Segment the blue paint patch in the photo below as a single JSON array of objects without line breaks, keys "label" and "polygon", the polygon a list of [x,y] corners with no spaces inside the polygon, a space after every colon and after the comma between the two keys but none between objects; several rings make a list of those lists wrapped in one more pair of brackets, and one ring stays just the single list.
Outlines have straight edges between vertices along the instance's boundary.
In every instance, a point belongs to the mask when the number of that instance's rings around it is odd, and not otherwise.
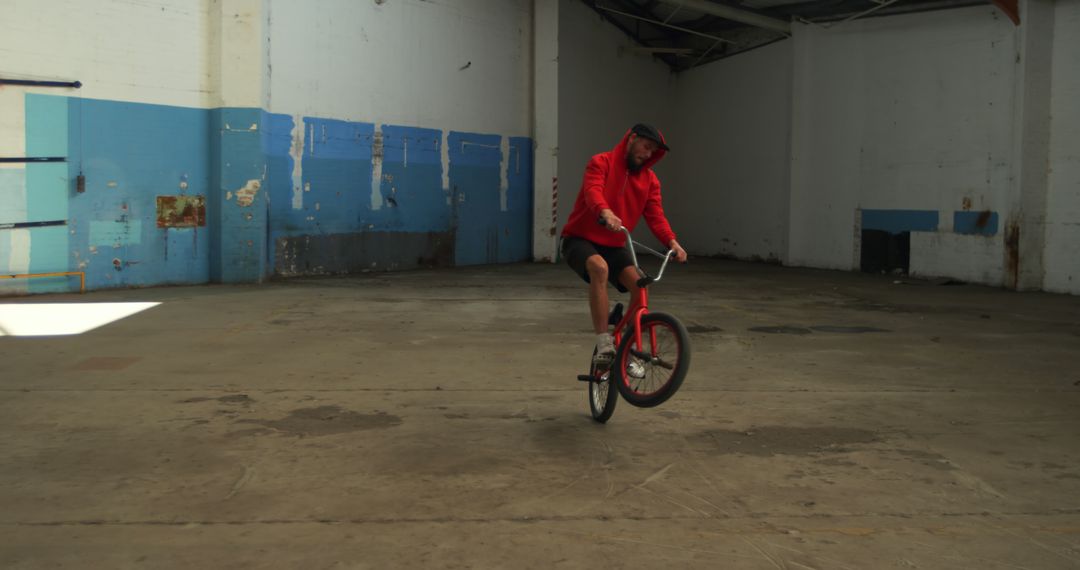
[{"label": "blue paint patch", "polygon": [[264,149],[270,140],[262,134],[268,126],[269,115],[258,108],[222,108],[210,110],[210,190],[207,195],[211,234],[209,264],[210,275],[215,281],[227,283],[261,282],[266,275],[269,208],[268,190],[265,186],[268,169]]},{"label": "blue paint patch", "polygon": [[[285,115],[271,115],[271,152],[267,158],[270,183],[270,235],[275,248],[279,238],[303,235],[322,235],[357,231],[362,211],[369,208],[371,180],[371,162],[374,125],[369,123],[352,123],[305,117],[299,127],[303,129],[303,146],[298,179],[294,157],[289,152],[293,145],[293,119]],[[295,199],[294,192],[301,193],[300,200]]]},{"label": "blue paint patch", "polygon": [[533,205],[534,201],[533,184],[534,180],[533,169],[534,144],[532,139],[527,137],[511,137],[508,171],[509,187],[507,198],[508,211],[500,215],[500,224],[506,236],[499,251],[499,263],[524,261],[532,258]]},{"label": "blue paint patch", "polygon": [[[69,157],[69,106],[67,97],[27,94],[25,98],[25,131],[27,156],[50,156]],[[69,163],[30,163],[26,165],[26,221],[69,220]],[[30,229],[30,256],[29,273],[70,271],[68,250],[69,230],[64,227]],[[62,279],[32,279],[26,289],[31,293],[64,292],[73,290],[70,283]]]},{"label": "blue paint patch", "polygon": [[442,187],[441,145],[442,132],[438,130],[385,125],[382,128],[383,153],[382,174],[379,185],[381,208],[377,211],[368,211],[367,216],[380,230],[418,233],[447,231],[450,227],[450,206],[447,199],[448,194]]},{"label": "blue paint patch", "polygon": [[862,230],[877,230],[895,234],[906,232],[932,232],[937,231],[939,224],[939,215],[938,211],[918,210],[876,210],[862,209]]},{"label": "blue paint patch", "polygon": [[170,243],[170,235],[180,230],[156,227],[158,195],[207,195],[209,179],[208,156],[209,149],[208,110],[91,99],[71,99],[69,107],[69,180],[74,180],[81,170],[86,179],[86,191],[79,195],[70,190],[70,246],[67,253],[72,269],[81,268],[86,274],[88,289],[205,283],[208,279],[209,230],[199,229],[196,239],[177,244]]},{"label": "blue paint patch", "polygon": [[455,260],[455,265],[471,265],[495,263],[498,258],[499,233],[496,221],[500,214],[501,204],[500,190],[501,178],[501,136],[472,133],[451,132],[447,136],[450,160],[449,177],[454,208]]},{"label": "blue paint patch", "polygon": [[[294,123],[291,115],[266,113],[263,118],[262,146],[266,161],[267,175],[266,188],[269,198],[268,230],[270,234],[267,245],[267,262],[271,268],[276,255],[277,238],[281,236],[280,231],[289,215],[287,210],[291,209],[293,188],[293,160],[289,153],[293,143],[292,132]],[[302,192],[302,179],[296,181]]]},{"label": "blue paint patch", "polygon": [[962,211],[956,211],[954,214],[954,232],[959,234],[992,236],[998,234],[999,222],[999,217],[997,212],[987,211],[980,212]]}]

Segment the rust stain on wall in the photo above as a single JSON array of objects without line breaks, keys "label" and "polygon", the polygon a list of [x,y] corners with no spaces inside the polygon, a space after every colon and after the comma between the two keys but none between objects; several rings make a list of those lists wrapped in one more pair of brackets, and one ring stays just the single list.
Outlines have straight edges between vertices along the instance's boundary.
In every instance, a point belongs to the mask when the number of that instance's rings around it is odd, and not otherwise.
[{"label": "rust stain on wall", "polygon": [[986,228],[992,216],[992,212],[988,210],[981,211],[976,221],[976,227],[981,229]]},{"label": "rust stain on wall", "polygon": [[1006,256],[1006,277],[1008,281],[1014,289],[1019,287],[1019,267],[1020,263],[1019,254],[1019,247],[1020,231],[1019,222],[1014,220],[1009,222],[1006,226],[1004,243]]},{"label": "rust stain on wall", "polygon": [[178,196],[157,196],[157,227],[162,228],[202,227],[206,226],[205,213],[205,196],[176,195]]}]

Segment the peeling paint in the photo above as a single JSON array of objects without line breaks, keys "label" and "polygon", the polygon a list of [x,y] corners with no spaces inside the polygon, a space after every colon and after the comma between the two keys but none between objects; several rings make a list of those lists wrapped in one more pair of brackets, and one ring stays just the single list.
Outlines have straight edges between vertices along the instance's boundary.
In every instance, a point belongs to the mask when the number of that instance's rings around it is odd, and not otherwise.
[{"label": "peeling paint", "polygon": [[253,203],[256,195],[261,187],[261,182],[257,179],[251,179],[241,188],[236,191],[237,200],[237,204],[242,207],[248,207]]},{"label": "peeling paint", "polygon": [[381,192],[383,157],[384,155],[382,125],[377,123],[373,136],[372,147],[372,170],[371,197],[370,202],[372,210],[377,211],[381,209],[383,200]]},{"label": "peeling paint", "polygon": [[447,195],[447,203],[451,205],[451,200],[449,196],[450,188],[450,177],[449,170],[450,156],[448,140],[448,132],[444,130],[442,133],[442,139],[440,145],[442,172],[442,184],[443,190]]},{"label": "peeling paint", "polygon": [[291,133],[292,143],[290,147],[289,154],[292,160],[292,209],[297,210],[302,209],[303,205],[303,197],[302,180],[303,176],[302,165],[302,158],[304,146],[304,131],[302,120],[298,114],[293,117],[293,128]]}]

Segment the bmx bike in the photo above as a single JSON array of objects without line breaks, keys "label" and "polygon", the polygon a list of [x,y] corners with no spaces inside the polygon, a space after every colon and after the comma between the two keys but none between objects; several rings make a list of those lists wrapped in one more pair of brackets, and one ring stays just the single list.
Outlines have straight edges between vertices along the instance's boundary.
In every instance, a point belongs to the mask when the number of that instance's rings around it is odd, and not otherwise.
[{"label": "bmx bike", "polygon": [[[688,333],[684,325],[671,314],[648,311],[648,286],[660,281],[675,251],[670,250],[664,254],[634,241],[626,227],[621,227],[619,231],[625,233],[634,265],[639,275],[637,293],[630,301],[630,308],[624,313],[622,303],[617,303],[608,318],[608,325],[614,327],[613,334],[616,353],[610,368],[602,369],[591,362],[588,375],[578,375],[578,380],[588,382],[588,395],[592,416],[597,422],[606,423],[613,413],[620,394],[631,405],[644,408],[660,405],[673,396],[682,384],[689,369],[691,352]],[[650,276],[642,269],[637,256],[637,249],[649,252],[663,260],[656,277]]]}]

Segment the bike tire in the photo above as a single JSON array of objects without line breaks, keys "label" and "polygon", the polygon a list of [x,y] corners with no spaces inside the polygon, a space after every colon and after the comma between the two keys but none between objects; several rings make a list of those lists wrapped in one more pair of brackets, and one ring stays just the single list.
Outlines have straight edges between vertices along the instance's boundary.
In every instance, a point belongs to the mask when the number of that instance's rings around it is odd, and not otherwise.
[{"label": "bike tire", "polygon": [[[590,375],[593,379],[588,382],[588,396],[591,414],[594,420],[599,423],[606,423],[612,415],[618,400],[619,391],[612,386],[612,374],[608,371],[600,372],[590,358]],[[596,352],[594,348],[594,357]]]},{"label": "bike tire", "polygon": [[[689,369],[691,352],[688,332],[683,324],[674,316],[663,313],[648,313],[642,317],[641,324],[644,349],[651,351],[649,336],[651,329],[664,337],[658,341],[658,353],[663,350],[662,354],[648,356],[661,358],[658,362],[647,361],[633,354],[634,335],[630,329],[620,342],[612,368],[612,378],[624,400],[637,407],[647,408],[662,404],[675,394],[681,386]],[[644,369],[643,376],[635,376],[626,369],[635,361]],[[671,362],[673,356],[676,362]]]}]

